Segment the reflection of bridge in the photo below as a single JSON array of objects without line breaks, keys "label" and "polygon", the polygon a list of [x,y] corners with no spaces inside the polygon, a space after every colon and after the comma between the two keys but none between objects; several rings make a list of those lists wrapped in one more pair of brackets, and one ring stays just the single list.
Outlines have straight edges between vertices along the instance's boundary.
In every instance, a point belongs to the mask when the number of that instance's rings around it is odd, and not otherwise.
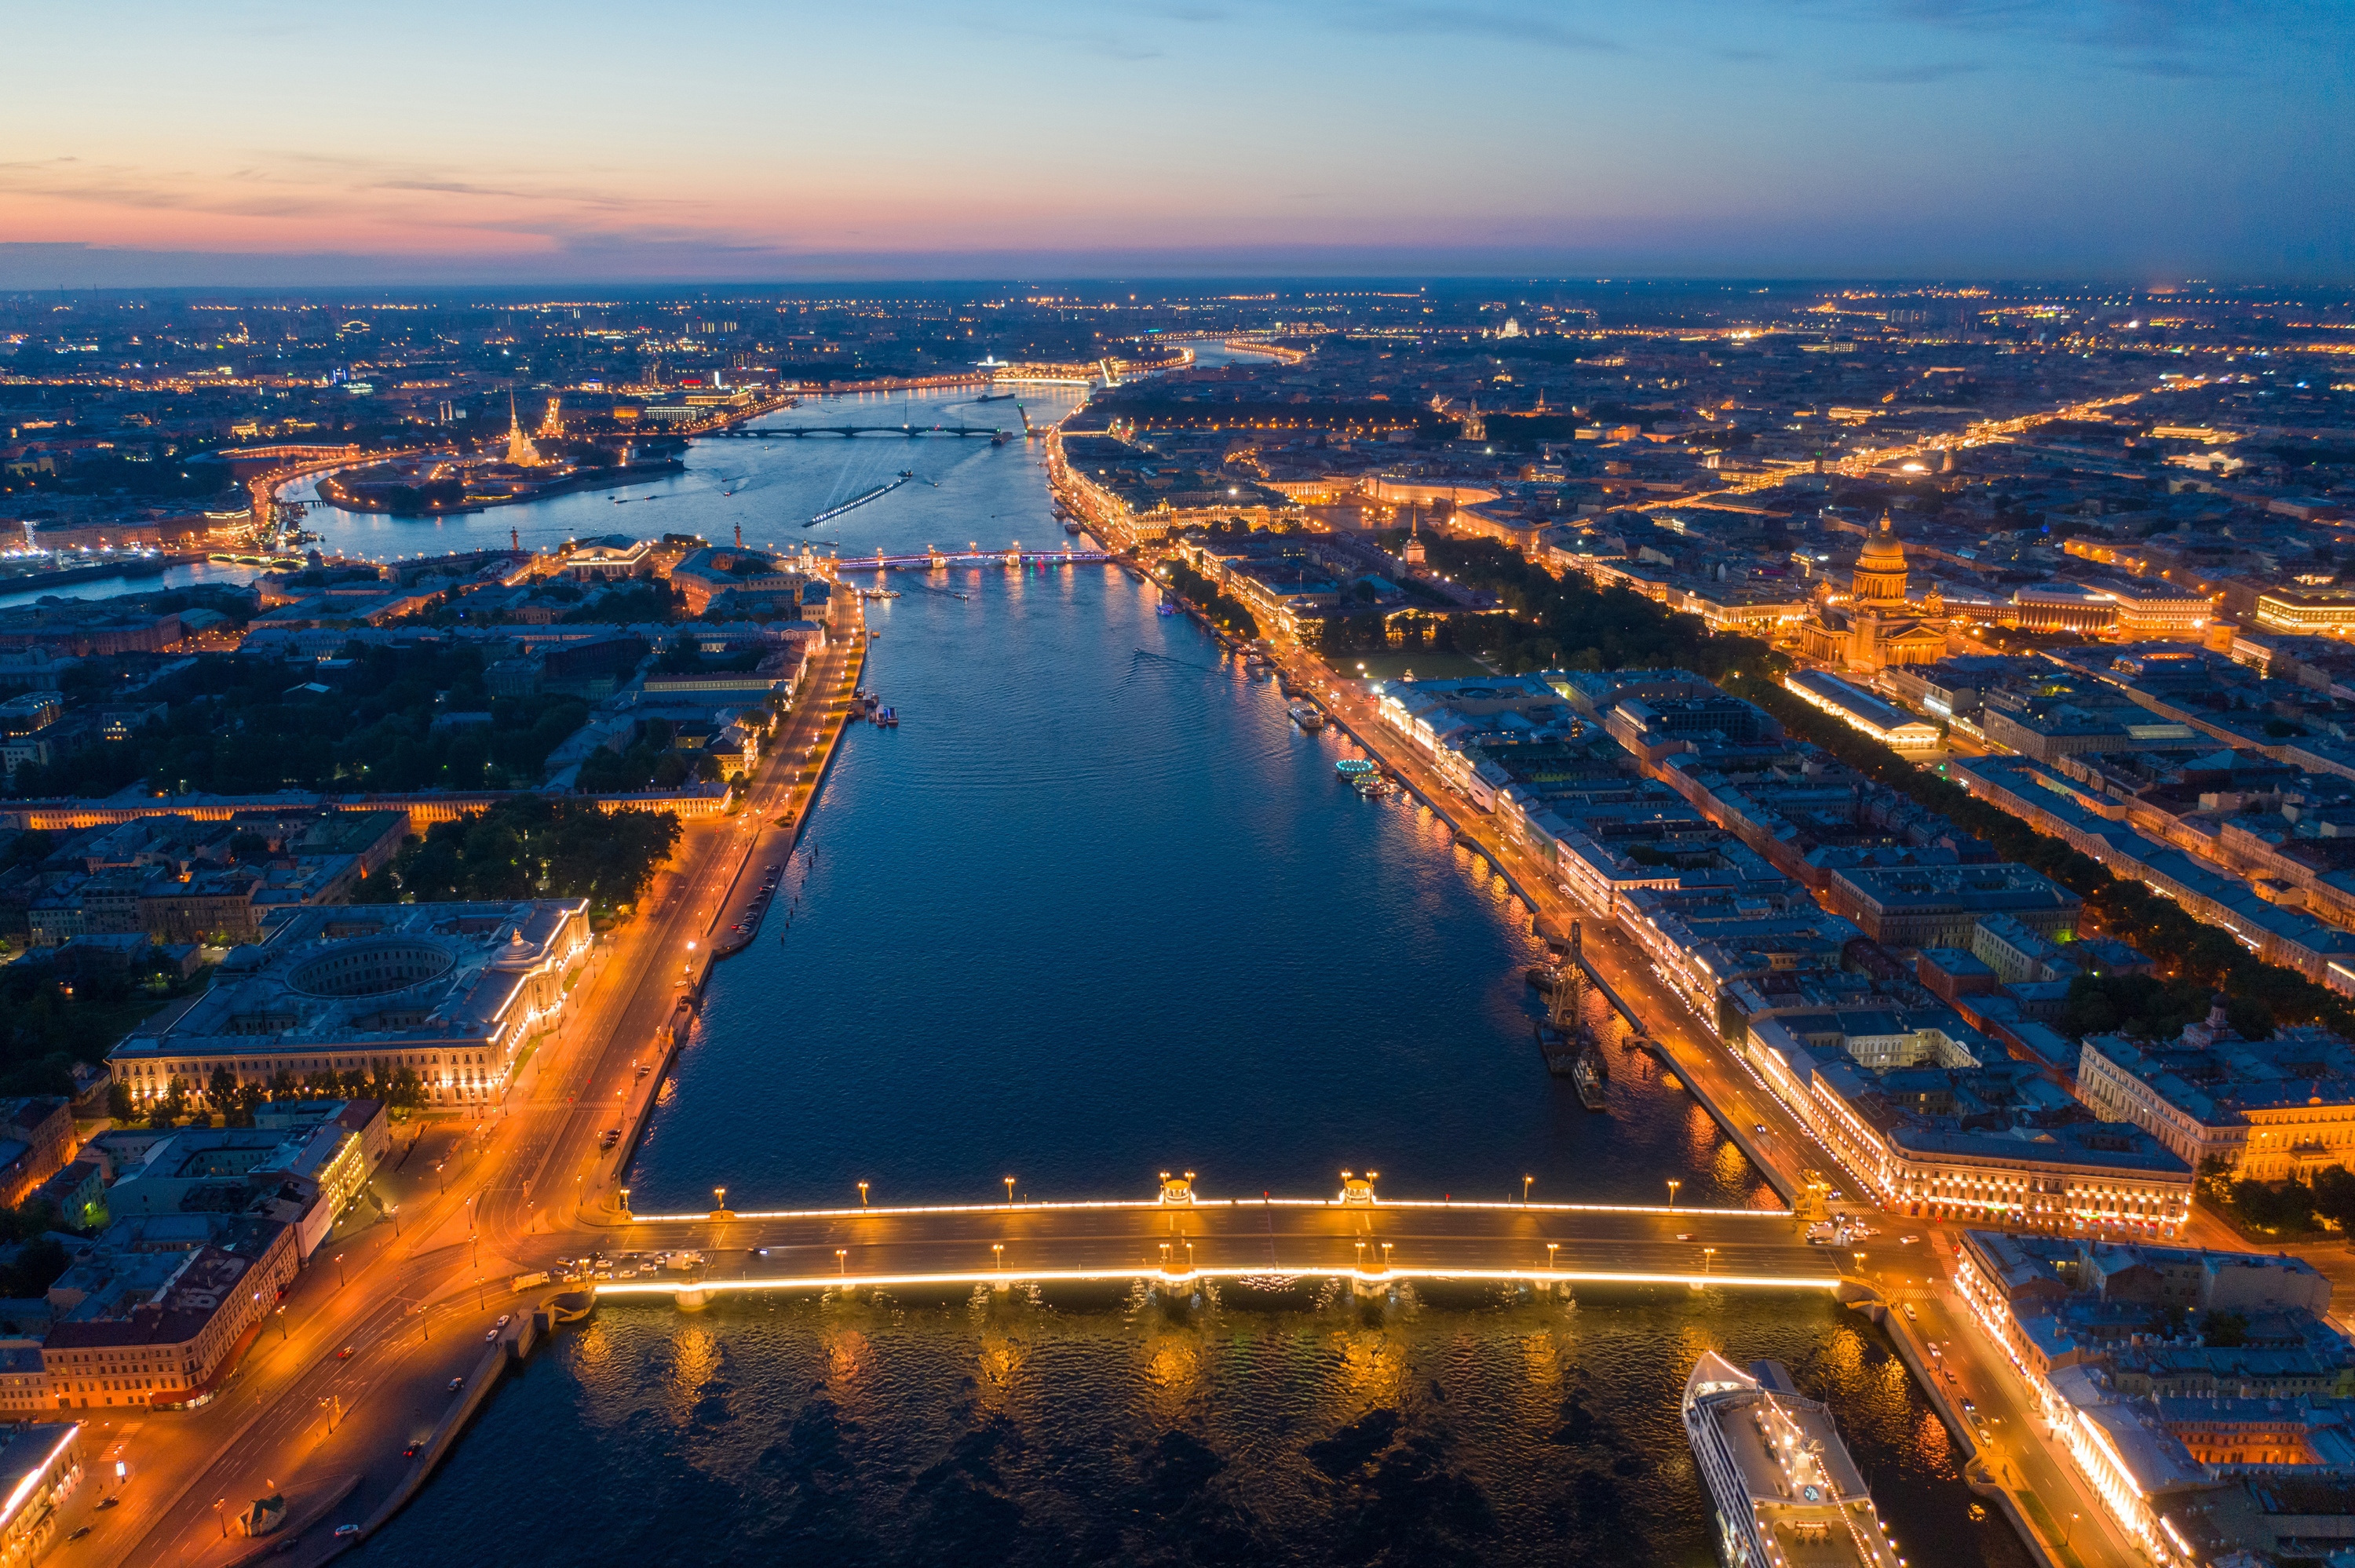
[{"label": "reflection of bridge", "polygon": [[1018,543],[1004,550],[987,551],[975,546],[964,552],[931,551],[918,555],[887,556],[880,553],[866,557],[837,557],[830,563],[837,570],[943,570],[954,566],[1000,565],[1009,567],[1053,564],[1071,565],[1106,562],[1114,558],[1110,553],[1100,549],[1077,549],[1068,546],[1059,551],[1023,551]]},{"label": "reflection of bridge", "polygon": [[808,436],[832,436],[847,438],[877,434],[913,438],[926,436],[998,440],[1010,439],[1011,432],[1000,428],[937,425],[922,426],[906,424],[896,426],[788,426],[749,429],[739,426],[704,433],[708,436],[738,439],[802,438]]},{"label": "reflection of bridge", "polygon": [[706,1264],[683,1274],[598,1281],[601,1295],[672,1295],[688,1308],[728,1290],[1139,1279],[1279,1282],[1343,1280],[1367,1291],[1411,1281],[1455,1280],[1539,1286],[1644,1284],[1826,1289],[1840,1284],[1834,1256],[1800,1240],[1790,1213],[1777,1211],[1444,1202],[1376,1202],[1368,1185],[1355,1181],[1335,1199],[1204,1200],[1174,1182],[1175,1199],[948,1207],[630,1215],[621,1237],[631,1249],[700,1249]]}]

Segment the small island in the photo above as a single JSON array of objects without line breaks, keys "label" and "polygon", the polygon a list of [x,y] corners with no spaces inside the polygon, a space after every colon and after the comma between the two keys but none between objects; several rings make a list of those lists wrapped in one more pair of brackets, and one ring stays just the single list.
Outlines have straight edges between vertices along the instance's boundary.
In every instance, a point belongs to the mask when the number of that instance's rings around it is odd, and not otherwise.
[{"label": "small island", "polygon": [[685,440],[673,437],[627,440],[619,445],[565,436],[559,408],[553,398],[536,438],[522,429],[511,399],[511,422],[503,450],[494,456],[448,450],[418,454],[323,476],[317,487],[322,498],[345,510],[405,515],[448,514],[538,500],[578,490],[639,482],[683,471]]}]

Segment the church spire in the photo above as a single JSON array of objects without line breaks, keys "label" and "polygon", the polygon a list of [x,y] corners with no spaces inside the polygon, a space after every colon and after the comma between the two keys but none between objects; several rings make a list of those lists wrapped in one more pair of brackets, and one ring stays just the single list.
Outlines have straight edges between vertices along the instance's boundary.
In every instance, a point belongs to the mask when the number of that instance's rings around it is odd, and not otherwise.
[{"label": "church spire", "polygon": [[514,395],[511,389],[510,397],[511,426],[508,435],[506,460],[508,463],[522,467],[539,467],[541,459],[530,438],[522,429]]}]

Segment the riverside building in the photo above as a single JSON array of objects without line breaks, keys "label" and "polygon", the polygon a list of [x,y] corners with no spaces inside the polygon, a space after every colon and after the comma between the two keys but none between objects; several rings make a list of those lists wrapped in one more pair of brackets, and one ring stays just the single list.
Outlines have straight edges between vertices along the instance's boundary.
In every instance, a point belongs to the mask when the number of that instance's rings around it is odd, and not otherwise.
[{"label": "riverside building", "polygon": [[1751,1022],[1744,1054],[1757,1074],[1884,1207],[1918,1217],[1970,1219],[2062,1232],[2162,1236],[2177,1234],[2190,1216],[2193,1168],[2138,1127],[2098,1119],[2028,1064],[2001,1059],[1995,1045],[1945,1009],[1918,1016],[1879,1012],[1775,1015]]},{"label": "riverside building", "polygon": [[585,899],[306,908],[291,915],[261,944],[236,948],[223,960],[211,989],[184,1007],[157,1015],[118,1044],[107,1058],[113,1075],[141,1102],[165,1095],[173,1080],[201,1087],[219,1069],[240,1083],[268,1086],[282,1071],[299,1080],[319,1072],[370,1071],[381,1077],[410,1068],[424,1085],[431,1104],[485,1103],[503,1093],[526,1050],[553,1025],[591,941]]},{"label": "riverside building", "polygon": [[2264,1041],[2246,1041],[2229,1026],[2220,994],[2204,1022],[2190,1024],[2173,1044],[2138,1044],[2116,1034],[2089,1036],[2083,1041],[2076,1084],[2077,1096],[2099,1114],[2143,1127],[2194,1169],[2214,1159],[2246,1180],[2276,1180],[2355,1160],[2355,1045],[2316,1025],[2287,1027]]}]

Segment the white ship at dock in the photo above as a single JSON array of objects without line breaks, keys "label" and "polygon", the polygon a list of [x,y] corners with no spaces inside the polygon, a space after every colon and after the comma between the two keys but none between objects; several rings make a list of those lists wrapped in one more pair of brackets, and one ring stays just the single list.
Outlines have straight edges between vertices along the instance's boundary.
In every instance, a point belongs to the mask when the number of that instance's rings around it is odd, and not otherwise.
[{"label": "white ship at dock", "polygon": [[1744,1372],[1714,1352],[1704,1352],[1689,1377],[1682,1403],[1682,1416],[1696,1460],[1713,1501],[1721,1557],[1732,1568],[1902,1568],[1903,1564],[1826,1406],[1798,1393],[1780,1362],[1762,1360]]}]

